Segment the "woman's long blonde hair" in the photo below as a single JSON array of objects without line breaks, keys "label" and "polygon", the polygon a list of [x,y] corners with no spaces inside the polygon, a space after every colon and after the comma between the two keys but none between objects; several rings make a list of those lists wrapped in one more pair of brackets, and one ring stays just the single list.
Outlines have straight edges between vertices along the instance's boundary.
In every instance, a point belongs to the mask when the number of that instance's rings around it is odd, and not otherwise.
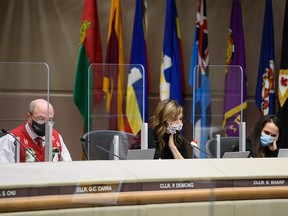
[{"label": "woman's long blonde hair", "polygon": [[[178,116],[183,113],[183,107],[176,102],[177,101],[167,99],[160,102],[156,108],[153,118],[151,122],[151,123],[154,128],[157,138],[159,142],[159,150],[162,151],[165,145],[163,138],[164,135],[167,131],[168,124],[167,121],[174,119]],[[174,136],[174,140],[176,145],[179,145],[177,141],[178,140],[182,140],[181,137],[176,134],[176,136]]]}]

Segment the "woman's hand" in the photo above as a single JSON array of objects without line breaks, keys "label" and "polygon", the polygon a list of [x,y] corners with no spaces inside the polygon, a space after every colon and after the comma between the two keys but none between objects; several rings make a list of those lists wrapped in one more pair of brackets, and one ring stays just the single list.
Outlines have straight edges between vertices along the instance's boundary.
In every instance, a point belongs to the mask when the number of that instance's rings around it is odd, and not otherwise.
[{"label": "woman's hand", "polygon": [[275,151],[277,148],[277,143],[276,145],[278,138],[279,134],[278,133],[274,140],[272,144],[270,145],[268,146],[270,147],[268,147],[270,151]]},{"label": "woman's hand", "polygon": [[174,159],[184,159],[180,152],[178,150],[176,146],[175,147],[174,139],[174,135],[172,134],[170,134],[168,142],[168,145],[173,155]]},{"label": "woman's hand", "polygon": [[174,138],[173,134],[170,134],[169,136],[168,145],[171,151],[177,147],[175,146],[173,136]]}]

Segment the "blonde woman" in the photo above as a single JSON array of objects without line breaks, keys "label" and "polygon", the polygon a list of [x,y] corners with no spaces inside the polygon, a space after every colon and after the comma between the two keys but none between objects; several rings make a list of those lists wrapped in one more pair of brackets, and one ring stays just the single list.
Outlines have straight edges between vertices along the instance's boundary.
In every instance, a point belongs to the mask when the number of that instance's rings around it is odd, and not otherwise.
[{"label": "blonde woman", "polygon": [[162,100],[158,105],[156,109],[153,117],[150,123],[151,125],[148,130],[148,148],[155,148],[155,152],[154,159],[179,159],[188,158],[188,155],[185,144],[182,139],[178,132],[182,131],[183,122],[182,124],[183,114],[183,107],[173,100]]}]

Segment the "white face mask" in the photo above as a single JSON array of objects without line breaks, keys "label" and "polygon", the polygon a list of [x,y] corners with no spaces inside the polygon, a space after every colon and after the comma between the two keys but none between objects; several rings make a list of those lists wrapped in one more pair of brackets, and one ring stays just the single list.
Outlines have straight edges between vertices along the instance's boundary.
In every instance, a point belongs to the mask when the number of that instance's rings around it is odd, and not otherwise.
[{"label": "white face mask", "polygon": [[167,128],[168,133],[172,134],[176,134],[178,130],[179,133],[182,129],[183,124],[182,123],[176,124],[178,123],[169,123],[169,126]]}]

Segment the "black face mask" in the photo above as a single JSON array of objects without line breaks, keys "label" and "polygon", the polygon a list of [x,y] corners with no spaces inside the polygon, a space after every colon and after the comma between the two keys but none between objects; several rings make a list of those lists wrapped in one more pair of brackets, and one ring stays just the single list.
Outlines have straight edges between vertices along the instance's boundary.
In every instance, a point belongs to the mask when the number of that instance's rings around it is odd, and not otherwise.
[{"label": "black face mask", "polygon": [[37,135],[42,137],[43,136],[45,135],[45,124],[40,124],[32,120],[32,128]]}]

